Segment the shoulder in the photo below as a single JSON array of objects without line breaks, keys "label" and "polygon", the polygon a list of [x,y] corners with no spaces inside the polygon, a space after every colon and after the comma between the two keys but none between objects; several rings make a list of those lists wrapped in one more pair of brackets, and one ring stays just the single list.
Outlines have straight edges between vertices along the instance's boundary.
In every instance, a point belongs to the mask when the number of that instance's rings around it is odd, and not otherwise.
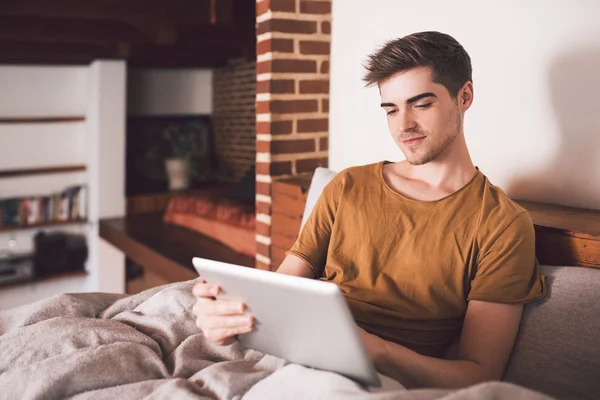
[{"label": "shoulder", "polygon": [[492,219],[498,222],[504,221],[509,223],[519,215],[528,212],[523,207],[507,196],[505,192],[500,188],[491,183],[489,179],[483,174],[483,205],[487,215],[487,218]]},{"label": "shoulder", "polygon": [[358,184],[363,185],[368,182],[372,182],[381,172],[383,162],[378,162],[369,164],[349,167],[339,172],[333,180],[346,187]]},{"label": "shoulder", "polygon": [[484,174],[483,195],[483,199],[480,231],[482,235],[481,240],[490,244],[499,237],[507,234],[514,235],[528,235],[533,234],[533,224],[527,210],[508,197],[502,189],[492,184]]},{"label": "shoulder", "polygon": [[313,181],[310,186],[317,184],[323,185],[322,193],[324,197],[333,199],[337,202],[342,198],[346,198],[351,191],[352,196],[356,195],[359,191],[368,190],[368,184],[376,181],[375,178],[383,163],[375,163],[366,165],[354,166],[344,169],[333,176],[329,175],[326,179],[329,181],[326,184]]}]

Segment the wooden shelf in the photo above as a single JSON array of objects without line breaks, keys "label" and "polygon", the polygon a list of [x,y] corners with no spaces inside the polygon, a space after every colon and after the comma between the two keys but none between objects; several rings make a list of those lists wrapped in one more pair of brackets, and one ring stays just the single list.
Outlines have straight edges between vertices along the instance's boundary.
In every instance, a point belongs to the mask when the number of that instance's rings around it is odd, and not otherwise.
[{"label": "wooden shelf", "polygon": [[69,117],[30,117],[10,118],[6,118],[0,117],[0,124],[25,124],[48,123],[64,123],[81,122],[85,121],[85,116],[71,116]]},{"label": "wooden shelf", "polygon": [[100,219],[99,228],[99,236],[123,252],[132,260],[161,279],[170,283],[197,278],[198,275],[192,264],[192,257],[199,257],[229,263],[251,267],[255,264],[254,258],[238,253],[224,245],[208,237],[181,227],[163,222],[163,213],[148,213],[128,216],[124,218]]},{"label": "wooden shelf", "polygon": [[20,169],[16,170],[0,170],[0,178],[5,178],[23,176],[39,175],[56,174],[76,172],[82,172],[86,170],[86,165],[72,165],[70,166],[64,166],[41,168]]},{"label": "wooden shelf", "polygon": [[571,232],[573,234],[590,237],[600,241],[600,211],[596,210],[585,209],[526,201],[516,200],[522,207],[528,210],[535,225]]},{"label": "wooden shelf", "polygon": [[76,224],[83,224],[89,221],[86,219],[74,219],[76,220],[60,221],[55,221],[45,222],[28,225],[10,226],[0,227],[0,233],[15,231],[31,229],[36,229],[40,228],[60,226]]},{"label": "wooden shelf", "polygon": [[536,252],[538,260],[541,264],[565,266],[571,265],[600,268],[600,211],[525,201],[516,201],[523,207],[528,210],[535,228],[536,240]]},{"label": "wooden shelf", "polygon": [[21,286],[39,283],[51,282],[63,279],[82,277],[87,276],[88,272],[85,270],[77,270],[79,271],[66,272],[64,273],[51,275],[38,278],[35,278],[31,280],[26,280],[13,283],[9,283],[0,285],[0,290]]}]

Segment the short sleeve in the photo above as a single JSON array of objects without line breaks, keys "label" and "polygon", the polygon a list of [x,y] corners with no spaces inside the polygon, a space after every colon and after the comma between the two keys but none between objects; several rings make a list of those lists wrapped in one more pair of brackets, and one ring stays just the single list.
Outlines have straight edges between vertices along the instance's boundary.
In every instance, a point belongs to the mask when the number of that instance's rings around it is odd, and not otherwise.
[{"label": "short sleeve", "polygon": [[545,277],[540,273],[535,254],[535,233],[532,222],[527,212],[521,212],[504,230],[484,252],[480,257],[467,299],[504,303],[526,303],[544,297],[547,291]]},{"label": "short sleeve", "polygon": [[316,277],[320,277],[326,262],[328,249],[332,230],[339,201],[342,191],[342,173],[340,173],[324,188],[316,203],[299,236],[292,248],[285,254],[292,254],[302,259],[308,263]]}]

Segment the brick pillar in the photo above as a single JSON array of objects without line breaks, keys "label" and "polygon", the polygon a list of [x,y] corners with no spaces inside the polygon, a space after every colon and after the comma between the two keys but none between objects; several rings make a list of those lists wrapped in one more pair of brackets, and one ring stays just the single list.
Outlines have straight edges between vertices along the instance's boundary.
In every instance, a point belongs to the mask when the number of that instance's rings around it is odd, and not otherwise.
[{"label": "brick pillar", "polygon": [[227,66],[213,70],[213,111],[212,115],[216,157],[218,164],[218,177],[220,181],[238,182],[254,164],[256,157],[255,105],[256,85],[256,63],[254,59],[250,60],[240,58],[230,60]]},{"label": "brick pillar", "polygon": [[257,0],[257,87],[256,102],[257,132],[256,162],[257,178],[257,267],[263,269],[274,269],[271,254],[271,191],[273,181],[312,172],[317,166],[327,166],[328,152],[329,72],[331,29],[331,0],[310,1],[306,0]]}]

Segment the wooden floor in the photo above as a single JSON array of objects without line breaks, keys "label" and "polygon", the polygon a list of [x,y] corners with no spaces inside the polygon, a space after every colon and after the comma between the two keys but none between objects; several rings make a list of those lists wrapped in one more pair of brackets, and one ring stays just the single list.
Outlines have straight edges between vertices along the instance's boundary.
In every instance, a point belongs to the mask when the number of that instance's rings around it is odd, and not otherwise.
[{"label": "wooden floor", "polygon": [[101,237],[122,251],[131,259],[145,269],[147,276],[132,286],[131,290],[138,290],[142,287],[146,289],[149,284],[162,284],[193,279],[198,276],[192,265],[192,258],[198,257],[250,267],[254,267],[255,259],[235,252],[228,247],[210,238],[186,229],[170,224],[165,224],[162,220],[162,213],[147,213],[118,218],[101,220],[99,229]]}]

